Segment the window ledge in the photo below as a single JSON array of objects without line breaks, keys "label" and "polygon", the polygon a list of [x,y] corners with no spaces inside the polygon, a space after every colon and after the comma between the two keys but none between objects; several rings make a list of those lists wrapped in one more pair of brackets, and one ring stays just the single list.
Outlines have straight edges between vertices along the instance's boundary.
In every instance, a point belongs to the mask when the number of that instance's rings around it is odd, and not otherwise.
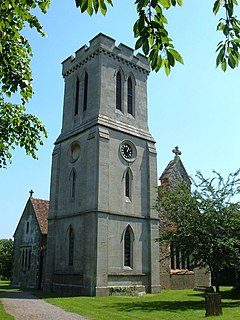
[{"label": "window ledge", "polygon": [[170,272],[171,275],[190,275],[194,274],[194,272],[187,269],[171,269]]},{"label": "window ledge", "polygon": [[138,276],[147,276],[150,274],[148,273],[137,272],[130,268],[130,269],[127,270],[125,269],[119,272],[112,272],[108,273],[108,276],[126,276],[126,274]]}]

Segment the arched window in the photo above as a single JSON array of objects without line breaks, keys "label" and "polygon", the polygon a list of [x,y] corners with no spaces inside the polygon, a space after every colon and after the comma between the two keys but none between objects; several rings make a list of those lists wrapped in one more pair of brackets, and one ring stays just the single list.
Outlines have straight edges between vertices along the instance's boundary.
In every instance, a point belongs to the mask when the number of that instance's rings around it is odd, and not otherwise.
[{"label": "arched window", "polygon": [[116,77],[116,109],[118,110],[122,110],[122,79],[120,71],[118,71]]},{"label": "arched window", "polygon": [[69,266],[72,266],[73,265],[74,251],[74,235],[72,227],[70,225],[68,236],[68,243],[69,247],[68,254],[68,262]]},{"label": "arched window", "polygon": [[133,233],[132,229],[128,224],[128,228],[127,226],[124,236],[124,266],[132,268],[133,266]]},{"label": "arched window", "polygon": [[75,198],[76,188],[76,174],[75,170],[72,170],[71,179],[71,197],[74,198]]},{"label": "arched window", "polygon": [[132,195],[132,173],[130,169],[128,168],[125,173],[125,197],[128,197],[126,198],[131,199]]},{"label": "arched window", "polygon": [[129,114],[133,115],[133,84],[132,79],[133,78],[129,77],[127,83],[127,110]]},{"label": "arched window", "polygon": [[75,112],[74,114],[75,116],[78,115],[79,99],[79,92],[80,82],[78,76],[76,80],[76,84],[75,91],[76,89],[75,94]]},{"label": "arched window", "polygon": [[84,89],[83,104],[83,111],[87,110],[88,96],[88,74],[89,73],[85,72],[84,81]]}]

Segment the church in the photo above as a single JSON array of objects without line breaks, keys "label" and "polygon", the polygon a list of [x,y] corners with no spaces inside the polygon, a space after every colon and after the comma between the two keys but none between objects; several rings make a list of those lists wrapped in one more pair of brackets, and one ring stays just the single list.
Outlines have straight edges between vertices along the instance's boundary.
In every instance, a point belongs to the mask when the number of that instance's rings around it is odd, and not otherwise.
[{"label": "church", "polygon": [[[158,214],[153,207],[157,194],[157,157],[154,139],[148,130],[147,80],[150,70],[147,58],[139,53],[135,55],[132,49],[123,44],[115,45],[115,40],[101,33],[90,41],[90,46],[84,45],[62,63],[62,73],[65,83],[62,128],[53,150],[49,207],[48,211],[46,243],[36,242],[36,238],[41,239],[43,233],[33,204],[37,199],[30,197],[14,235],[15,246],[12,285],[23,286],[31,282],[31,287],[39,287],[46,291],[93,296],[106,295],[118,288],[128,288],[133,287],[140,292],[155,293],[159,292],[161,287],[160,248],[156,240],[159,235],[159,223]],[[170,166],[162,177],[171,177]],[[183,164],[178,161],[177,168],[184,172]],[[25,237],[19,235],[22,229]],[[174,153],[178,160],[180,154]]]}]

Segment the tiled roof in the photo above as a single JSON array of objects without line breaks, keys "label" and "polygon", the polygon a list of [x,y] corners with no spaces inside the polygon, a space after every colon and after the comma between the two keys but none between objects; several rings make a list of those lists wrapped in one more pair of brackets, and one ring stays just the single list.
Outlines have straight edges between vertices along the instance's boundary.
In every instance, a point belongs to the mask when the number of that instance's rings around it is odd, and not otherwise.
[{"label": "tiled roof", "polygon": [[172,173],[176,164],[176,162],[179,158],[180,157],[175,157],[173,161],[172,159],[168,164],[166,168],[164,170],[162,174],[159,179],[160,180],[164,179],[169,178],[169,177]]},{"label": "tiled roof", "polygon": [[174,172],[178,172],[178,173],[183,180],[187,181],[191,184],[188,174],[179,156],[175,156],[173,160],[170,161],[165,169],[159,179],[160,181],[167,180],[173,175],[174,175]]},{"label": "tiled roof", "polygon": [[34,209],[39,226],[42,234],[47,234],[48,232],[48,220],[49,202],[48,200],[44,200],[35,198],[30,198],[30,200]]}]

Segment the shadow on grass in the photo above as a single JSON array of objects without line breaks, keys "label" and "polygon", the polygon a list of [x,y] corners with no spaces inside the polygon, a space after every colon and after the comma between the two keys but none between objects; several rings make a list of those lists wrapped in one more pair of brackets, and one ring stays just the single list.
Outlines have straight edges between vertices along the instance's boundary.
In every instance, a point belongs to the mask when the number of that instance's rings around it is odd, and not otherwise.
[{"label": "shadow on grass", "polygon": [[[236,292],[232,289],[229,290],[223,291],[220,292],[220,294],[223,302],[224,299],[236,300],[240,300],[240,294]],[[192,293],[187,295],[190,297],[203,297],[201,298],[205,299],[206,293],[201,293],[197,292],[199,293]]]},{"label": "shadow on grass", "polygon": [[238,300],[240,300],[240,294],[235,291],[232,288],[231,290],[220,292],[222,299]]},{"label": "shadow on grass", "polygon": [[[117,303],[113,306],[120,311],[130,312],[133,311],[137,311],[148,312],[157,311],[161,310],[174,312],[178,311],[197,310],[205,310],[205,304],[204,300],[200,301],[149,301],[145,302],[141,301],[137,302],[123,302]],[[223,308],[236,308],[240,307],[240,302],[224,302],[223,300],[222,304]]]},{"label": "shadow on grass", "polygon": [[114,305],[117,310],[122,311],[128,312],[140,310],[144,312],[149,312],[162,310],[167,311],[177,311],[182,310],[182,311],[191,309],[192,310],[203,310],[204,308],[204,301],[151,301],[143,302],[138,301],[140,302],[133,302],[125,303],[127,302],[122,303],[118,303]]},{"label": "shadow on grass", "polygon": [[55,298],[75,297],[76,297],[76,295],[72,296],[62,294],[54,293],[46,293],[39,290],[29,289],[23,289],[17,288],[13,289],[10,287],[9,287],[3,291],[2,292],[0,288],[0,298],[19,299],[36,299]]},{"label": "shadow on grass", "polygon": [[12,287],[9,285],[1,285],[0,288],[0,292],[12,290],[17,290],[18,289],[19,291],[19,288]]},{"label": "shadow on grass", "polygon": [[24,288],[12,287],[9,285],[1,285],[0,288],[0,298],[4,298],[21,299],[34,299],[38,298],[40,299],[51,298],[55,298],[74,297],[78,297],[78,295],[69,295],[58,293],[52,293],[44,292],[41,290],[34,289],[28,288]]}]

